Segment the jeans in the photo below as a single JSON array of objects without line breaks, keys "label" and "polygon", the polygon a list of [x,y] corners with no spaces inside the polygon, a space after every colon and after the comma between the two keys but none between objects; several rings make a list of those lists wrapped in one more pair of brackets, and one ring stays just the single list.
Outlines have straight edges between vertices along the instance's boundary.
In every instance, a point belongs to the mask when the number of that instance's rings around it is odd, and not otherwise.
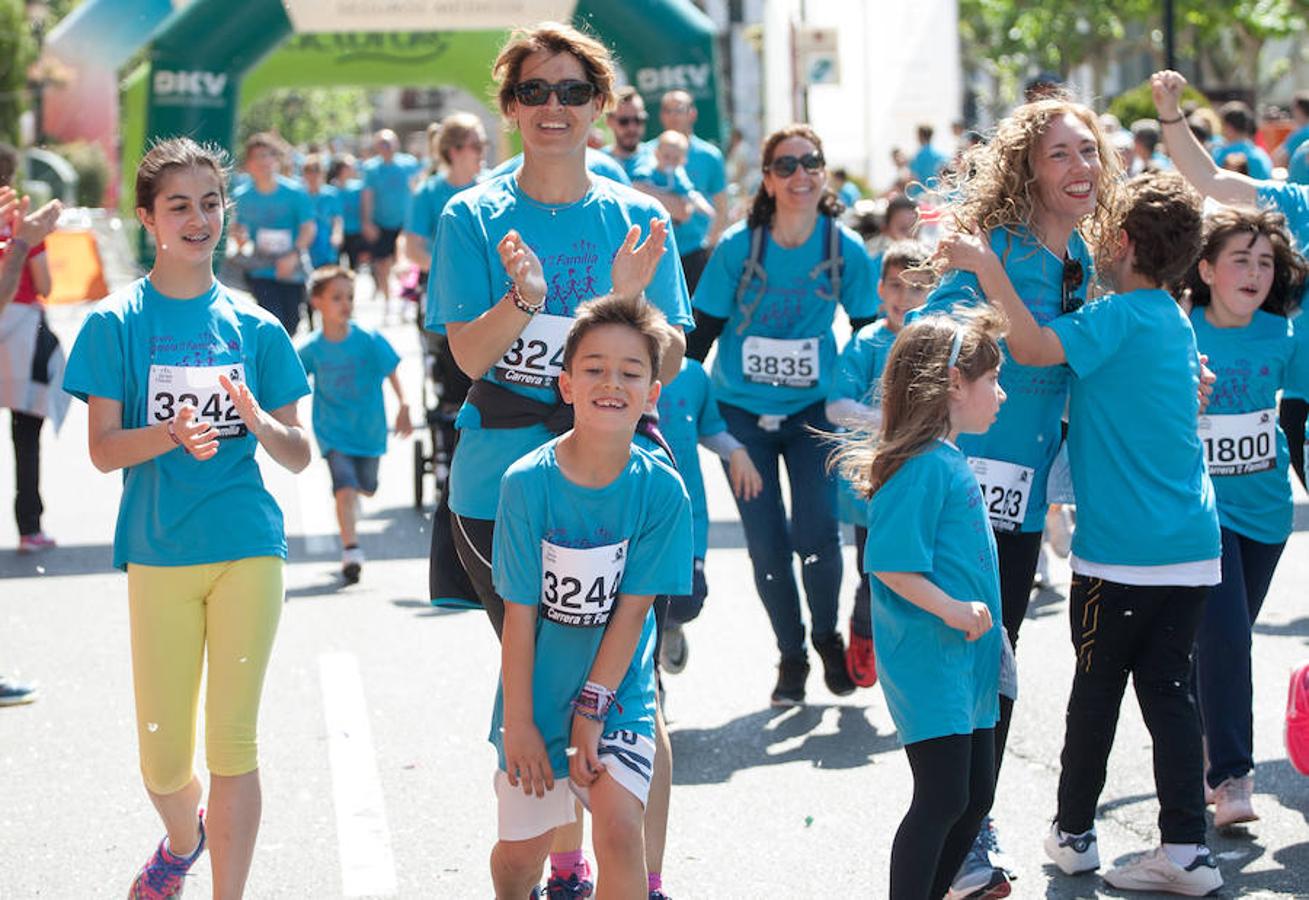
[{"label": "jeans", "polygon": [[[729,430],[746,448],[764,483],[761,491],[752,501],[736,500],[747,541],[756,587],[770,620],[783,659],[805,657],[805,629],[801,618],[799,593],[792,565],[792,553],[800,556],[802,578],[810,613],[813,640],[816,646],[836,633],[842,563],[839,528],[836,512],[836,486],[825,467],[831,447],[810,428],[832,432],[821,401],[783,420],[776,432],[760,428],[756,414],[730,404],[719,404]],[[780,488],[779,460],[786,460],[792,506],[789,526]]]},{"label": "jeans", "polygon": [[41,533],[41,516],[44,510],[39,490],[40,456],[40,431],[45,419],[15,410],[11,410],[11,432],[15,455],[15,473],[16,493],[14,506],[15,518],[20,537]]},{"label": "jeans", "polygon": [[1195,693],[1200,705],[1204,733],[1208,746],[1210,787],[1216,787],[1229,777],[1242,777],[1254,769],[1252,723],[1251,633],[1286,542],[1267,545],[1222,528],[1222,562],[1223,582],[1211,589],[1197,636],[1195,666]]},{"label": "jeans", "polygon": [[1143,718],[1152,738],[1156,790],[1160,804],[1159,824],[1163,843],[1205,843],[1205,807],[1201,783],[1203,768],[1199,717],[1190,690],[1191,652],[1209,588],[1204,587],[1132,586],[1074,574],[1070,596],[1071,637],[1078,657],[1066,715],[1066,730],[1058,792],[1058,827],[1076,835],[1092,828],[1127,680],[1131,674]]},{"label": "jeans", "polygon": [[273,314],[282,324],[288,334],[294,336],[299,325],[302,305],[306,303],[306,288],[304,284],[292,282],[284,282],[269,278],[249,277],[247,283],[259,306]]}]

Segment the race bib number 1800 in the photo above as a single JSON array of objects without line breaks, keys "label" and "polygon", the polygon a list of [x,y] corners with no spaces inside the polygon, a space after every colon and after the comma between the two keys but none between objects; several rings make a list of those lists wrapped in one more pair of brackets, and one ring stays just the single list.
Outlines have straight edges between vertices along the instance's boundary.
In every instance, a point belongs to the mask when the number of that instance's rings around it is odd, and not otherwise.
[{"label": "race bib number 1800", "polygon": [[1198,421],[1198,434],[1203,444],[1208,471],[1211,476],[1226,476],[1250,474],[1270,470],[1276,466],[1276,427],[1277,417],[1275,409],[1266,409],[1243,414],[1221,414],[1201,416]]},{"label": "race bib number 1800", "polygon": [[247,435],[247,428],[227,393],[218,380],[219,375],[225,375],[234,383],[245,381],[243,364],[235,363],[230,365],[208,366],[183,366],[151,365],[148,379],[148,414],[150,423],[172,420],[183,405],[194,407],[196,420],[208,421],[215,429],[219,439],[241,438]]},{"label": "race bib number 1800", "polygon": [[968,462],[978,481],[984,504],[993,528],[999,531],[1010,532],[1019,530],[1025,518],[1033,482],[1034,469],[1016,464],[987,458],[969,457]]},{"label": "race bib number 1800", "polygon": [[563,625],[582,627],[602,627],[608,623],[617,599],[626,561],[628,541],[586,549],[563,547],[542,540],[542,565],[543,577],[541,599],[542,614],[547,620]]},{"label": "race bib number 1800", "polygon": [[531,387],[552,388],[562,369],[565,342],[573,321],[571,317],[539,313],[533,317],[496,366],[501,381]]},{"label": "race bib number 1800", "polygon": [[811,388],[819,382],[820,340],[816,338],[792,339],[778,339],[750,336],[744,340],[742,348],[742,368],[745,379],[751,382],[802,388]]}]

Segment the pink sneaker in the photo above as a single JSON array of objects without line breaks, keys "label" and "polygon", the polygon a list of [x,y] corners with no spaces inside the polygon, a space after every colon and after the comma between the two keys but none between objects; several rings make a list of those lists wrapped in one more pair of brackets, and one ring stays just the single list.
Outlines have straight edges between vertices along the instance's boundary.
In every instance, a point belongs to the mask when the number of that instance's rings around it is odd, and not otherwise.
[{"label": "pink sneaker", "polygon": [[41,531],[33,534],[20,536],[17,553],[30,553],[43,551],[56,547],[56,541]]},{"label": "pink sneaker", "polygon": [[128,900],[164,900],[180,896],[184,887],[183,881],[190,868],[203,852],[206,842],[202,810],[199,815],[199,843],[193,852],[186,858],[175,856],[167,847],[167,839],[162,840],[151,858],[138,873],[129,891]]},{"label": "pink sneaker", "polygon": [[1297,771],[1304,775],[1309,775],[1309,663],[1305,663],[1293,670],[1289,684],[1285,731],[1285,742],[1289,760]]}]

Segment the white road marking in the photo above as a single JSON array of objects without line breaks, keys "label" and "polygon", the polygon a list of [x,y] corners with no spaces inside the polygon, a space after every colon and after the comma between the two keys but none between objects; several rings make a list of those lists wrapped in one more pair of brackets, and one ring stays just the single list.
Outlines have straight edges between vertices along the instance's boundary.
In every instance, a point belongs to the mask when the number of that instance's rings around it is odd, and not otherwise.
[{"label": "white road marking", "polygon": [[320,655],[320,679],[327,732],[340,853],[343,893],[345,897],[370,897],[393,896],[398,892],[392,848],[365,700],[356,657],[351,653],[337,652]]}]

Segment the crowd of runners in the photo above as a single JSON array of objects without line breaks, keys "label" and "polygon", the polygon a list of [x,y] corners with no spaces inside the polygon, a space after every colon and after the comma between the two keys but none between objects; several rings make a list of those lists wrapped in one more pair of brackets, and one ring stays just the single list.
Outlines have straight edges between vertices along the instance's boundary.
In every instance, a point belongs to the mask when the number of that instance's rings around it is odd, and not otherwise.
[{"label": "crowd of runners", "polygon": [[[274,134],[250,137],[233,187],[219,153],[180,137],[156,144],[137,170],[135,210],[156,251],[150,274],[94,307],[69,353],[63,389],[88,405],[90,463],[125,476],[112,556],[127,577],[141,774],[167,835],[132,882],[132,898],[172,897],[208,848],[216,898],[243,893],[262,815],[255,721],[282,605],[286,541],[281,511],[261,481],[255,448],[294,473],[311,463],[311,433],[330,469],[347,582],[362,578],[356,498],[375,492],[388,434],[414,427],[391,344],[352,318],[358,270],[367,269],[383,303],[392,289],[415,300],[458,436],[433,527],[431,601],[484,608],[503,661],[488,737],[496,749],[497,841],[489,856],[496,897],[661,898],[673,752],[662,713],[664,676],[688,665],[688,631],[707,598],[708,513],[697,445],[718,456],[738,506],[758,594],[777,641],[774,707],[803,704],[814,651],[826,688],[840,697],[879,683],[914,775],[913,797],[891,844],[891,898],[1001,898],[1012,892],[990,813],[1020,683],[1019,633],[1047,551],[1071,557],[1070,628],[1076,660],[1046,854],[1068,876],[1100,870],[1095,818],[1129,674],[1154,746],[1160,844],[1102,872],[1112,887],[1203,896],[1224,884],[1206,832],[1254,820],[1251,631],[1293,524],[1291,472],[1302,473],[1309,353],[1294,325],[1309,269],[1309,187],[1267,177],[1239,109],[1223,108],[1224,144],[1209,148],[1202,116],[1181,106],[1183,76],[1161,71],[1151,81],[1158,117],[1123,129],[1045,83],[991,130],[943,153],[926,126],[894,189],[875,206],[825,160],[822,136],[805,123],[774,130],[748,164],[695,135],[695,102],[681,90],[663,96],[656,131],[639,93],[618,85],[608,48],[569,26],[546,24],[514,33],[493,65],[499,111],[522,141],[522,154],[486,171],[487,136],[478,117],[457,112],[429,130],[428,169],[381,130],[367,159],[289,151]],[[4,304],[57,215],[0,188],[8,246],[0,276]],[[860,578],[848,624],[839,621],[843,522],[853,525]],[[204,660],[208,797],[192,760]],[[1293,764],[1309,772],[1309,706],[1286,734]],[[222,271],[244,281],[256,305],[212,274],[226,226],[234,251]],[[853,332],[842,347],[833,328],[839,305]],[[29,699],[20,683],[0,680],[11,702]],[[593,818],[591,858],[582,846],[585,815]],[[384,382],[400,403],[388,422]],[[297,401],[312,394],[311,429]]]}]

